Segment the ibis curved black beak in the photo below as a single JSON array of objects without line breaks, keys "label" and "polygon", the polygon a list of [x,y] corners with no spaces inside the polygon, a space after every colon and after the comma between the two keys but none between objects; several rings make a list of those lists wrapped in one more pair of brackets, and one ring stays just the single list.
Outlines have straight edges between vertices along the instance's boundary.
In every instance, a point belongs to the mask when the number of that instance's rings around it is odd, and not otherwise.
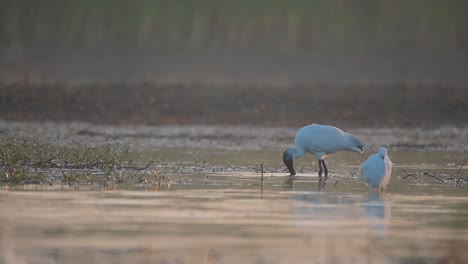
[{"label": "ibis curved black beak", "polygon": [[288,169],[291,176],[297,175],[296,174],[296,173],[293,166],[293,158],[292,154],[291,154],[286,150],[283,154],[283,161],[286,166]]}]

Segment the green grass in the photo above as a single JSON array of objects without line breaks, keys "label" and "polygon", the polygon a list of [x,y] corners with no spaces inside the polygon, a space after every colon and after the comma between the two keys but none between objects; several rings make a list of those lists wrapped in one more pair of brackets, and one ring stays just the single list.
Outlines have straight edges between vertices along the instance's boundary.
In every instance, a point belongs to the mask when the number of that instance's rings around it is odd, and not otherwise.
[{"label": "green grass", "polygon": [[[3,134],[0,138],[0,183],[15,184],[22,184],[26,183],[39,184],[47,183],[52,184],[56,182],[68,184],[88,184],[96,183],[106,185],[111,181],[134,181],[135,173],[146,171],[151,171],[156,159],[155,157],[151,158],[148,163],[136,162],[134,158],[138,158],[138,153],[130,148],[128,145],[114,144],[108,144],[98,147],[88,146],[84,144],[69,146],[57,146],[41,143],[37,140],[32,138],[19,138]],[[125,177],[120,173],[123,169],[132,173],[125,173]]]}]

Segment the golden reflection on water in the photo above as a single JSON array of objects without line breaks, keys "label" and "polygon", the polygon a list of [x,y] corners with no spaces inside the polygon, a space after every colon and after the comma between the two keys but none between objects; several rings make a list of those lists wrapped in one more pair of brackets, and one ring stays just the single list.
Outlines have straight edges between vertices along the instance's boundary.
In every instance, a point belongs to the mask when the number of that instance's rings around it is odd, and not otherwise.
[{"label": "golden reflection on water", "polygon": [[445,258],[465,264],[468,260],[468,226],[465,222],[468,215],[468,197],[459,197],[361,193],[303,191],[291,189],[285,191],[266,188],[260,196],[260,190],[235,188],[223,189],[186,189],[164,190],[149,188],[145,190],[75,191],[0,191],[0,263],[275,263],[385,263],[440,262]]}]

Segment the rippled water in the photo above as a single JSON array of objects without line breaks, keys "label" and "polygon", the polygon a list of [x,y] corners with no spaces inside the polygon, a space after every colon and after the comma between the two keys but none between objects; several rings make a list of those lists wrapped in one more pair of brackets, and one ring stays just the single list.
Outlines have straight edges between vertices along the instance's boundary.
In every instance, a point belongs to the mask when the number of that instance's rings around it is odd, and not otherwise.
[{"label": "rippled water", "polygon": [[[367,155],[339,154],[329,158],[329,168],[333,171],[321,192],[311,157],[301,159],[296,165],[304,170],[293,182],[288,182],[285,173],[269,172],[279,161],[275,152],[268,152],[260,156],[253,152],[228,152],[213,153],[196,150],[196,156],[215,166],[224,164],[228,168],[222,171],[172,174],[172,183],[159,186],[153,184],[119,185],[110,190],[94,186],[3,186],[0,195],[0,263],[257,263],[468,263],[468,186],[457,187],[449,182],[442,182],[422,174],[414,178],[402,179],[402,170],[412,173],[432,172],[444,179],[454,175],[463,156],[456,152],[391,152],[395,165],[388,192],[381,195],[370,193],[360,178],[353,176],[358,164]],[[266,169],[263,187],[260,183],[260,174],[253,171],[236,171],[236,166],[256,166],[263,161]],[[180,160],[193,160],[190,153],[179,153]],[[178,154],[167,151],[169,157]],[[465,167],[460,174],[467,176]]]}]

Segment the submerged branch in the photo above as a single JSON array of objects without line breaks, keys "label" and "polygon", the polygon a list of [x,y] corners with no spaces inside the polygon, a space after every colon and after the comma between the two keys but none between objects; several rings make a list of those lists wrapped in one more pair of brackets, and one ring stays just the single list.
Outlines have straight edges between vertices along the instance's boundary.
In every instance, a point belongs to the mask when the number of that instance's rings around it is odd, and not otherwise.
[{"label": "submerged branch", "polygon": [[447,182],[437,177],[434,173],[430,173],[426,172],[416,174],[412,173],[412,174],[409,173],[404,170],[401,171],[407,175],[404,176],[400,178],[405,179],[409,177],[413,177],[415,179],[419,179],[415,176],[417,175],[421,175],[431,177],[436,179],[440,181],[441,182]]},{"label": "submerged branch", "polygon": [[423,172],[423,175],[434,178],[440,181],[441,182],[447,182],[443,180],[438,177],[433,173],[432,174],[430,173],[425,172],[424,174]]},{"label": "submerged branch", "polygon": [[466,163],[468,159],[468,151],[465,155],[465,159],[464,161],[457,171],[455,175],[455,177],[457,177],[461,170],[464,166]]},{"label": "submerged branch", "polygon": [[405,179],[409,177],[413,177],[413,178],[417,179],[416,174],[410,174],[405,171],[406,170],[402,170],[402,173],[403,171],[406,175],[407,176],[403,176],[402,179]]},{"label": "submerged branch", "polygon": [[253,167],[252,169],[255,170],[256,173],[262,172],[260,173],[266,173],[266,171],[265,170]]}]

